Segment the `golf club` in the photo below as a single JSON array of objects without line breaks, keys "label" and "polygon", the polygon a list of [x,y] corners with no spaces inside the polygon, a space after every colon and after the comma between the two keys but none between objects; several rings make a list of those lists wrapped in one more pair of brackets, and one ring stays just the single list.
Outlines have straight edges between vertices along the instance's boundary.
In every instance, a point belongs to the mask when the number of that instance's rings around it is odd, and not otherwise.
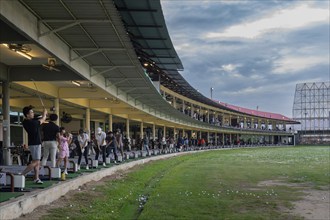
[{"label": "golf club", "polygon": [[41,97],[39,91],[35,82],[34,79],[31,78],[32,83],[33,82],[37,92],[37,96],[38,96],[42,106],[43,106],[44,110],[45,108],[42,98],[41,100]]}]

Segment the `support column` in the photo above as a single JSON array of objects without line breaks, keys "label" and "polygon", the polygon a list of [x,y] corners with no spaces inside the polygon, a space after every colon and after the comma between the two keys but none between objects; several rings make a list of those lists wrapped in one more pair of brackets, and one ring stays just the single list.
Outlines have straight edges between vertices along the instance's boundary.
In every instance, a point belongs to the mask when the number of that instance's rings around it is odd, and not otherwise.
[{"label": "support column", "polygon": [[10,135],[10,105],[9,100],[10,98],[9,81],[3,81],[2,84],[2,101],[3,121],[3,131],[0,132],[3,132],[3,154],[4,164],[7,165],[11,165],[10,154],[10,149],[7,147],[10,147],[11,142]]},{"label": "support column", "polygon": [[143,138],[144,133],[143,130],[143,125],[144,127],[143,122],[141,122],[140,125],[140,136],[142,140]]},{"label": "support column", "polygon": [[194,108],[192,103],[191,105],[191,118],[195,117],[194,116]]},{"label": "support column", "polygon": [[229,136],[229,140],[231,145],[232,145],[232,134],[230,132]]},{"label": "support column", "polygon": [[272,130],[275,130],[276,128],[276,122],[274,121],[272,121]]},{"label": "support column", "polygon": [[222,133],[222,144],[225,145],[225,135],[226,134]]},{"label": "support column", "polygon": [[260,129],[261,129],[261,119],[258,119],[258,124],[257,128]]},{"label": "support column", "polygon": [[211,142],[210,141],[209,131],[208,133],[207,131],[207,143]]},{"label": "support column", "polygon": [[246,117],[244,117],[243,128],[246,129],[247,127],[247,121]]},{"label": "support column", "polygon": [[217,133],[215,131],[215,145],[218,146],[218,142]]},{"label": "support column", "polygon": [[182,133],[182,137],[185,137],[185,129],[183,129]]},{"label": "support column", "polygon": [[54,101],[55,114],[57,114],[58,118],[55,123],[55,124],[59,126],[60,122],[59,119],[60,121],[60,114],[59,103],[59,99],[57,98],[55,98]]},{"label": "support column", "polygon": [[166,126],[164,126],[163,131],[163,137],[167,138],[166,137]]},{"label": "support column", "polygon": [[230,114],[229,116],[229,126],[231,126],[231,120],[232,116]]},{"label": "support column", "polygon": [[185,113],[185,102],[186,101],[182,100],[182,110],[183,108],[182,112]]},{"label": "support column", "polygon": [[128,118],[126,120],[126,138],[129,138],[130,136],[130,122]]},{"label": "support column", "polygon": [[108,116],[109,130],[109,131],[113,131],[113,121],[112,114],[111,114],[109,115]]},{"label": "support column", "polygon": [[156,136],[156,127],[154,123],[153,125],[153,129],[152,127],[153,135],[153,139],[155,142]]},{"label": "support column", "polygon": [[103,131],[107,133],[106,127],[106,123],[105,122],[107,121],[107,117],[104,118],[103,128],[102,126]]},{"label": "support column", "polygon": [[91,130],[90,125],[90,109],[88,108],[86,109],[85,126],[85,130],[87,133],[90,138],[91,131],[90,128]]},{"label": "support column", "polygon": [[173,96],[173,106],[176,110],[176,98],[177,97]]}]

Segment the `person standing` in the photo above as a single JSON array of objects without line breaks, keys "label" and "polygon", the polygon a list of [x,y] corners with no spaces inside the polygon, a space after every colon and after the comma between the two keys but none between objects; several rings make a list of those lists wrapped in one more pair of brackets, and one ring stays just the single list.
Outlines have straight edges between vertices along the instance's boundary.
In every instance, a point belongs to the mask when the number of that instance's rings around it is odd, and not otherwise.
[{"label": "person standing", "polygon": [[90,154],[91,154],[95,155],[100,153],[96,151],[99,149],[97,149],[95,137],[95,133],[93,132],[91,132],[90,138],[88,142],[89,149],[88,156],[90,156]]},{"label": "person standing", "polygon": [[144,137],[142,141],[143,143],[143,149],[147,151],[147,155],[149,155],[149,140],[147,136],[148,135],[144,135]]},{"label": "person standing", "polygon": [[162,153],[163,151],[164,150],[166,149],[166,144],[167,144],[165,136],[162,137],[161,146]]},{"label": "person standing", "polygon": [[174,151],[174,144],[175,142],[173,137],[171,136],[169,139],[169,148],[170,152]]},{"label": "person standing", "polygon": [[78,140],[77,138],[78,144],[78,152],[79,156],[78,161],[78,170],[80,170],[80,167],[82,156],[84,156],[86,164],[86,170],[90,169],[89,168],[87,154],[88,156],[88,144],[89,138],[87,134],[85,133],[84,133],[83,129],[80,129],[79,131]]},{"label": "person standing", "polygon": [[96,155],[95,156],[95,160],[98,160],[98,158],[100,151],[99,147],[98,147],[95,135],[95,132],[92,132],[88,144],[89,149],[91,152],[89,152],[88,157],[92,151],[92,154]]},{"label": "person standing", "polygon": [[56,163],[56,156],[57,148],[59,141],[59,136],[60,128],[54,123],[58,118],[59,117],[55,114],[50,114],[49,119],[50,119],[49,123],[47,123],[43,124],[42,128],[43,134],[43,140],[42,144],[43,150],[43,158],[41,164],[43,166],[45,166],[47,162],[48,157],[50,154],[51,163],[51,167],[55,167]]},{"label": "person standing", "polygon": [[97,130],[97,134],[95,136],[97,146],[96,157],[95,155],[95,160],[98,160],[99,156],[99,152],[102,151],[103,166],[106,166],[106,140],[105,142],[106,137],[106,133],[102,131],[103,130],[99,127]]},{"label": "person standing", "polygon": [[189,140],[186,136],[184,139],[184,150],[187,150],[189,146]]},{"label": "person standing", "polygon": [[202,138],[201,141],[201,146],[204,147],[206,146],[206,143],[204,138]]},{"label": "person standing", "polygon": [[113,151],[114,157],[114,163],[117,163],[118,159],[117,150],[117,143],[116,139],[113,134],[114,133],[110,131],[109,133],[108,131],[108,134],[106,138],[106,148],[110,149],[109,150],[109,154],[108,152],[107,157],[109,156],[112,151]]},{"label": "person standing", "polygon": [[177,143],[176,147],[178,151],[181,151],[183,143],[183,140],[181,136],[179,134],[178,140],[177,138]]},{"label": "person standing", "polygon": [[120,129],[117,129],[116,136],[116,138],[117,146],[121,153],[122,157],[123,160],[124,158],[123,143],[123,137]]},{"label": "person standing", "polygon": [[128,135],[127,137],[127,141],[128,151],[131,151],[131,139]]},{"label": "person standing", "polygon": [[60,130],[60,134],[59,138],[60,142],[59,147],[59,158],[58,158],[56,166],[59,167],[60,167],[62,160],[64,160],[64,173],[67,174],[68,174],[67,170],[67,166],[69,154],[69,145],[71,142],[72,136],[71,138],[70,134],[66,135],[66,132],[64,127],[61,127]]},{"label": "person standing", "polygon": [[31,154],[32,160],[32,161],[26,168],[22,173],[22,175],[26,175],[28,173],[33,169],[34,169],[34,183],[39,184],[43,184],[39,177],[39,171],[41,155],[41,141],[40,128],[41,124],[45,123],[47,114],[47,110],[45,108],[42,115],[40,119],[34,119],[34,114],[33,107],[31,106],[27,106],[23,108],[23,113],[25,117],[25,118],[22,123],[24,128],[28,135],[28,146]]}]

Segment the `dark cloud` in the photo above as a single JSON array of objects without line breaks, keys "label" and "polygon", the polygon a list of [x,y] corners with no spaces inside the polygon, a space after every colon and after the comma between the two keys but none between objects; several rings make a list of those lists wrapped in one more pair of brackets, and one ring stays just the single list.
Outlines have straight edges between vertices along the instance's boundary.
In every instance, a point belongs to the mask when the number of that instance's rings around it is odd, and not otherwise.
[{"label": "dark cloud", "polygon": [[276,112],[291,116],[291,112],[295,87],[295,83],[329,80],[329,55],[329,23],[313,23],[298,28],[269,31],[256,39],[238,38],[220,38],[210,39],[204,36],[208,32],[220,31],[235,25],[268,17],[276,11],[298,6],[305,3],[312,7],[323,8],[329,7],[329,1],[234,1],[162,1],[165,17],[171,38],[185,68],[181,73],[188,82],[206,96],[210,97],[210,87],[215,87],[213,97],[219,100],[244,107],[254,108],[258,105],[263,110]]}]

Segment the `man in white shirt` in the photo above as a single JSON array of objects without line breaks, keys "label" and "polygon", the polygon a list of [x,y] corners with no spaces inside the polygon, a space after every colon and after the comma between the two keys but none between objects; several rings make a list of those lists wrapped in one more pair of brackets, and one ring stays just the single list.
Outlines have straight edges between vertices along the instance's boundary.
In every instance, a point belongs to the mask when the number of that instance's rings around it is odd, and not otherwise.
[{"label": "man in white shirt", "polygon": [[99,127],[97,130],[95,137],[97,144],[98,151],[97,152],[95,158],[95,160],[98,160],[100,150],[101,151],[102,151],[103,166],[106,166],[106,140],[105,142],[106,137],[106,133],[102,131],[103,130]]},{"label": "man in white shirt", "polygon": [[89,138],[87,134],[86,133],[85,134],[83,129],[81,129],[79,130],[78,141],[79,145],[78,148],[78,152],[79,156],[78,161],[78,170],[80,170],[80,166],[82,157],[83,154],[85,159],[86,164],[86,168],[87,170],[89,169],[88,162],[88,157],[87,159],[88,151],[88,144]]}]

